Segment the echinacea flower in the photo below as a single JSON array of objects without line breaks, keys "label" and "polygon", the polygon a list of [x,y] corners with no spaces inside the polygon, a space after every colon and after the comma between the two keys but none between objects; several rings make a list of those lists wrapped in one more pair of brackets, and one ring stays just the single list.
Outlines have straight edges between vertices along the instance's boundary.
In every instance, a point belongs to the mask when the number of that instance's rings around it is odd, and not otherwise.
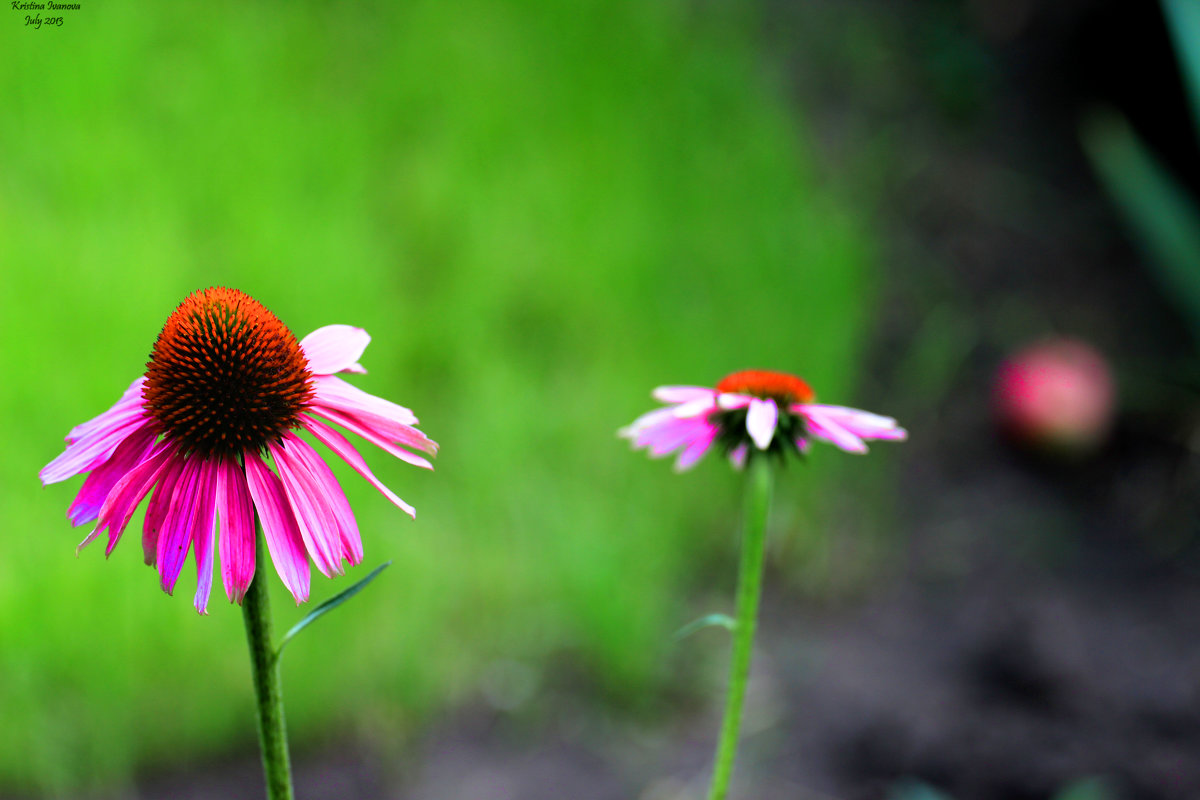
[{"label": "echinacea flower", "polygon": [[436,454],[437,445],[414,427],[418,421],[410,410],[356,388],[335,374],[366,371],[358,361],[371,338],[364,329],[335,324],[317,329],[300,342],[274,314],[242,291],[218,287],[192,293],[172,313],[155,343],[144,375],[136,379],[111,409],[69,431],[66,450],[38,473],[44,485],[89,472],[67,515],[74,526],[97,521],[79,549],[107,531],[106,555],[113,551],[139,503],[150,494],[143,530],[145,563],[157,568],[164,591],[172,593],[190,547],[197,567],[196,610],[207,613],[216,550],[227,597],[240,603],[256,572],[256,513],[275,569],[298,604],[309,598],[310,559],[327,578],[363,560],[362,544],[355,517],[332,471],[315,449],[296,433],[303,430],[334,452],[408,515],[416,512],[376,478],[354,446],[329,423],[335,423],[410,464],[431,469],[430,462],[410,450]]},{"label": "echinacea flower", "polygon": [[908,433],[891,418],[851,408],[814,403],[815,394],[806,382],[790,374],[749,369],[725,377],[713,388],[690,386],[665,386],[654,389],[653,398],[670,405],[643,415],[619,433],[632,441],[635,448],[647,447],[652,457],[661,457],[682,449],[674,466],[681,471],[692,467],[715,443],[721,446],[735,467],[742,468],[752,450],[782,455],[792,450],[804,455],[812,439],[825,441],[851,453],[866,453],[868,440],[905,440]]}]

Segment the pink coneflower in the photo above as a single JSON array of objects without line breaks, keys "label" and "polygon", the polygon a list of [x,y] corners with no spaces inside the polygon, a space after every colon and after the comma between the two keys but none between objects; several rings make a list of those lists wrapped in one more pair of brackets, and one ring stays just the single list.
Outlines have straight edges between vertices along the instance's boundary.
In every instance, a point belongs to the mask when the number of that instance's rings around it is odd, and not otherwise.
[{"label": "pink coneflower", "polygon": [[661,457],[682,449],[674,467],[682,471],[694,465],[715,443],[721,445],[734,465],[741,469],[752,449],[781,454],[793,450],[801,454],[807,451],[810,439],[824,440],[848,452],[866,453],[866,440],[905,440],[908,434],[894,419],[855,409],[814,403],[815,393],[802,379],[785,373],[749,369],[728,375],[713,388],[689,386],[664,386],[653,390],[655,399],[672,405],[644,414],[619,434],[632,440],[634,447],[648,447],[652,457]]},{"label": "pink coneflower", "polygon": [[[282,581],[299,604],[309,598],[309,557],[326,577],[362,562],[362,544],[354,515],[333,473],[320,456],[296,431],[307,430],[411,517],[415,510],[380,482],[351,443],[327,422],[336,423],[406,462],[429,469],[432,464],[409,449],[435,455],[438,445],[415,428],[417,420],[410,410],[360,390],[334,375],[340,372],[365,372],[358,360],[371,339],[365,330],[345,325],[322,326],[299,342],[272,312],[239,290],[217,287],[191,293],[171,315],[155,343],[145,375],[136,379],[111,409],[69,431],[66,450],[38,473],[44,485],[90,472],[66,515],[75,526],[98,521],[79,548],[108,531],[107,555],[113,551],[136,508],[153,489],[145,515],[143,542],[146,564],[157,567],[164,591],[172,593],[190,547],[198,570],[195,608],[207,614],[215,550],[219,551],[223,587],[231,601],[240,603],[255,573],[255,513],[261,523],[269,554]],[[220,518],[219,542],[214,526]]]}]

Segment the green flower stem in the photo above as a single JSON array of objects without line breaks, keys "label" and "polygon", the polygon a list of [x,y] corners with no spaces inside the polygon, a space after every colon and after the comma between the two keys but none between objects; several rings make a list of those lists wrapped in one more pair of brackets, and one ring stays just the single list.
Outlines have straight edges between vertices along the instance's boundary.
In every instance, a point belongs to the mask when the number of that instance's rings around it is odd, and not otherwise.
[{"label": "green flower stem", "polygon": [[257,526],[257,544],[256,573],[243,600],[242,607],[249,649],[258,710],[257,722],[268,800],[293,800],[293,791],[277,653],[272,647],[272,630],[267,586],[266,551],[260,526]]},{"label": "green flower stem", "polygon": [[743,703],[747,687],[762,579],[767,521],[772,493],[772,468],[765,453],[756,453],[750,458],[745,523],[739,572],[737,605],[728,692],[721,733],[716,752],[709,800],[723,800],[727,795],[738,743]]}]

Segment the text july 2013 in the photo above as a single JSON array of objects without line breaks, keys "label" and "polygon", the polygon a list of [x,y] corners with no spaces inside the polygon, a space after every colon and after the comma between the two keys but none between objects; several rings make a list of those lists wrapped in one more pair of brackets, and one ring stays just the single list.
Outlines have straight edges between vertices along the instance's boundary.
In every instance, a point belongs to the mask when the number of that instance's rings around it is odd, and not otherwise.
[{"label": "text july 2013", "polygon": [[36,16],[27,15],[25,19],[25,25],[39,28],[44,24],[53,27],[61,27],[63,24],[63,17],[53,17],[41,18],[40,15]]}]

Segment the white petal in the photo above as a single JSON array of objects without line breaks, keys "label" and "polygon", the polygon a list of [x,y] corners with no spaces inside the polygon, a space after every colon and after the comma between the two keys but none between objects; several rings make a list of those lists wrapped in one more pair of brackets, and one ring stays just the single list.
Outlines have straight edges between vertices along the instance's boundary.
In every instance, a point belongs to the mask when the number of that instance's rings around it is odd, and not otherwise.
[{"label": "white petal", "polygon": [[755,398],[749,395],[738,394],[734,393],[722,393],[717,396],[717,405],[723,410],[732,410],[748,406]]},{"label": "white petal", "polygon": [[778,408],[773,400],[754,398],[750,404],[746,420],[747,431],[757,447],[761,450],[767,449],[773,437],[778,419]]}]

